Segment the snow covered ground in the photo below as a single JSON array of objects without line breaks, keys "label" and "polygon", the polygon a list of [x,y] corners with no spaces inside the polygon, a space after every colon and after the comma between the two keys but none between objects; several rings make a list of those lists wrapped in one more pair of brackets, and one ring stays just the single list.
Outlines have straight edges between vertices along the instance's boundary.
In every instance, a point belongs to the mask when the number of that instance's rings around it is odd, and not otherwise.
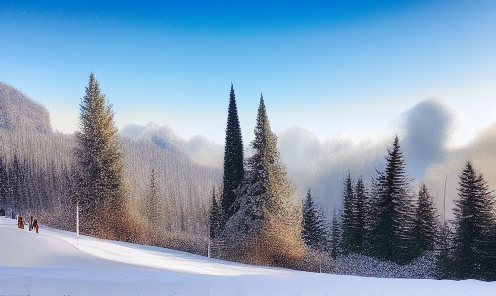
[{"label": "snow covered ground", "polygon": [[320,295],[413,295],[479,295],[496,295],[496,282],[489,283],[472,280],[462,281],[415,280],[409,279],[383,279],[301,272],[278,268],[258,267],[223,261],[167,249],[99,239],[80,235],[78,246],[74,233],[41,226],[39,234],[19,229],[15,220],[0,217],[0,295],[172,295]]}]

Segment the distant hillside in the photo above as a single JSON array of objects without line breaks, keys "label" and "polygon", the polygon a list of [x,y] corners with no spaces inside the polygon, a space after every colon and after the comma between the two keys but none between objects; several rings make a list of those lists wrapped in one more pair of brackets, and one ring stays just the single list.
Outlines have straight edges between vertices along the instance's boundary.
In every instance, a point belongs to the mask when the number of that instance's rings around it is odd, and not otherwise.
[{"label": "distant hillside", "polygon": [[[121,150],[124,156],[125,183],[129,205],[134,215],[142,218],[142,225],[149,226],[152,237],[136,237],[136,242],[160,245],[199,253],[206,252],[206,241],[208,237],[208,214],[213,187],[219,188],[222,181],[222,164],[223,150],[221,145],[216,144],[201,136],[197,136],[188,141],[181,138],[170,128],[150,124],[145,127],[133,125],[120,131]],[[70,196],[75,181],[73,169],[75,161],[73,152],[76,143],[74,134],[66,134],[52,131],[50,124],[50,114],[44,106],[30,99],[20,91],[5,83],[0,83],[0,207],[15,213],[35,213],[44,224],[63,229],[73,229],[75,208]],[[147,219],[151,212],[161,215],[162,226],[151,225]],[[151,205],[150,186],[153,170],[157,202]]]},{"label": "distant hillside", "polygon": [[188,140],[186,140],[176,134],[172,128],[168,126],[160,126],[150,121],[146,126],[136,125],[135,124],[126,126],[120,131],[121,136],[125,136],[135,140],[140,143],[153,143],[157,146],[165,150],[179,153],[187,155],[193,162],[202,166],[219,169],[222,169],[223,165],[223,156],[224,151],[223,146],[213,142],[203,136],[197,135]]},{"label": "distant hillside", "polygon": [[11,130],[32,129],[42,133],[48,133],[52,131],[50,121],[50,116],[48,111],[45,106],[31,100],[21,92],[9,85],[2,82],[0,82],[0,128]]}]

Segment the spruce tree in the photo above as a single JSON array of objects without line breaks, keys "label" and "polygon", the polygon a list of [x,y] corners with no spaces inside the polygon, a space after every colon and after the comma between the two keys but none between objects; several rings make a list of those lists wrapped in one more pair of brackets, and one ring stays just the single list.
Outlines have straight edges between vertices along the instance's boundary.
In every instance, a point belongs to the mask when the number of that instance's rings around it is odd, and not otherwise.
[{"label": "spruce tree", "polygon": [[422,183],[419,188],[418,199],[418,203],[416,209],[416,214],[414,220],[414,242],[413,246],[416,257],[426,251],[433,251],[436,244],[437,236],[439,227],[436,216],[436,207],[434,203],[433,198],[429,193],[425,184]]},{"label": "spruce tree", "polygon": [[366,225],[366,209],[367,193],[361,176],[357,181],[355,187],[355,203],[354,220],[355,244],[354,252],[361,254],[365,254],[365,243],[367,230]]},{"label": "spruce tree", "polygon": [[448,224],[444,223],[441,227],[438,238],[437,239],[438,243],[436,249],[436,270],[438,279],[455,279],[454,265],[452,260],[454,259],[453,252],[453,234]]},{"label": "spruce tree", "polygon": [[393,149],[388,151],[387,162],[385,170],[379,173],[376,179],[374,193],[375,193],[377,217],[372,234],[372,254],[380,260],[391,261],[401,264],[405,264],[412,260],[413,256],[411,247],[413,242],[413,209],[409,195],[409,180],[406,174],[405,163],[400,148],[398,137],[396,137],[393,145]]},{"label": "spruce tree", "polygon": [[496,237],[495,202],[494,198],[488,190],[488,187],[481,173],[478,176],[470,161],[467,163],[459,178],[460,178],[458,191],[459,199],[455,201],[455,206],[454,210],[455,218],[454,223],[453,256],[452,260],[455,277],[459,279],[463,279],[472,278],[486,280],[496,280]]},{"label": "spruce tree", "polygon": [[105,95],[101,93],[99,84],[93,73],[91,73],[85,95],[81,100],[80,106],[79,129],[76,133],[76,143],[75,153],[76,159],[77,189],[75,193],[75,199],[79,202],[81,214],[80,216],[81,232],[86,234],[112,238],[122,238],[122,230],[117,226],[125,226],[124,205],[125,193],[123,183],[123,157],[119,149],[119,140],[117,134],[117,128],[114,122],[114,113],[111,105],[106,102]]},{"label": "spruce tree", "polygon": [[231,217],[237,209],[233,206],[236,199],[236,195],[234,191],[236,189],[242,184],[244,177],[244,163],[242,138],[235,97],[233,86],[231,83],[230,99],[228,111],[228,115],[225,142],[224,165],[223,184],[223,188],[221,201],[222,211],[227,218]]},{"label": "spruce tree", "polygon": [[347,254],[355,251],[356,245],[355,231],[354,227],[355,211],[354,207],[355,205],[355,200],[353,190],[352,182],[350,172],[347,176],[344,182],[343,199],[343,212],[341,222],[342,220],[342,246],[344,254]]},{"label": "spruce tree", "polygon": [[332,222],[331,241],[331,256],[334,260],[335,259],[342,253],[341,242],[341,226],[338,220],[338,215],[337,215],[335,210],[334,209]]},{"label": "spruce tree", "polygon": [[220,235],[222,220],[221,215],[222,217],[222,212],[221,208],[218,204],[216,195],[214,187],[212,194],[212,198],[210,211],[209,216],[209,223],[210,239],[213,240],[217,239],[221,236]]},{"label": "spruce tree", "polygon": [[305,240],[306,245],[316,250],[324,251],[327,246],[327,233],[324,216],[316,208],[309,188],[306,197],[303,203],[302,235],[304,242]]},{"label": "spruce tree", "polygon": [[304,244],[301,235],[301,213],[291,200],[294,193],[294,187],[286,178],[285,166],[281,163],[277,146],[277,137],[271,130],[263,98],[261,95],[255,131],[255,138],[251,144],[254,154],[247,161],[247,170],[243,184],[237,191],[238,196],[237,203],[240,209],[227,221],[226,230],[230,243],[234,258],[258,264],[279,264],[289,259],[299,258],[303,254]]}]

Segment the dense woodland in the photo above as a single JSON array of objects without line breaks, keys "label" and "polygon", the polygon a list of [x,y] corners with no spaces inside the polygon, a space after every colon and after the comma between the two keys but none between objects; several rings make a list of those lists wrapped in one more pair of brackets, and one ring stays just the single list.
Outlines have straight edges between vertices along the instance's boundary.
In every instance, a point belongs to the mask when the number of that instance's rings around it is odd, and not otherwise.
[{"label": "dense woodland", "polygon": [[441,221],[433,198],[424,184],[414,188],[406,170],[400,140],[397,136],[385,152],[386,165],[371,176],[345,176],[342,183],[342,206],[334,211],[333,217],[326,217],[308,189],[305,197],[295,197],[296,188],[288,178],[277,148],[277,136],[272,132],[264,100],[261,95],[255,129],[255,138],[250,145],[253,153],[245,159],[233,85],[230,90],[223,171],[196,163],[184,152],[144,139],[136,139],[119,133],[114,123],[112,107],[101,92],[96,77],[92,73],[80,104],[79,130],[73,135],[52,132],[48,111],[12,87],[0,82],[0,207],[8,216],[36,214],[42,224],[69,230],[75,230],[76,203],[80,208],[82,234],[174,248],[224,259],[254,264],[280,266],[305,270],[369,276],[496,280],[496,219],[494,194],[469,160],[459,175],[459,185],[453,221]]}]

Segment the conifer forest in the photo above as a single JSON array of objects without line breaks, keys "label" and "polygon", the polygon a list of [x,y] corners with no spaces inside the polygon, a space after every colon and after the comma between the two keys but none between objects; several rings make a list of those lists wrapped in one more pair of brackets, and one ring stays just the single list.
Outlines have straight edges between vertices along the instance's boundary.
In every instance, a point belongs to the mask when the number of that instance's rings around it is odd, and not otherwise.
[{"label": "conifer forest", "polygon": [[73,135],[52,131],[49,113],[44,106],[31,100],[13,86],[0,82],[0,214],[10,217],[36,215],[40,223],[55,228],[76,231],[76,208],[79,207],[79,231],[83,234],[96,237],[170,248],[225,260],[251,264],[283,267],[306,271],[381,277],[496,280],[496,198],[494,190],[468,157],[463,168],[458,172],[452,219],[447,219],[437,191],[411,177],[407,169],[408,159],[403,155],[401,134],[390,139],[389,146],[383,147],[382,161],[375,168],[375,173],[359,172],[351,168],[337,180],[329,181],[342,194],[338,205],[323,205],[322,190],[316,195],[312,188],[299,188],[291,178],[279,150],[278,137],[271,128],[270,115],[273,110],[268,109],[263,95],[251,99],[259,101],[254,130],[254,139],[248,147],[244,147],[234,87],[226,95],[227,118],[222,168],[205,165],[193,160],[184,145],[151,134],[149,138],[132,136],[132,130],[120,131],[115,124],[112,98],[106,97],[95,75],[91,73],[79,106],[78,130]]}]

